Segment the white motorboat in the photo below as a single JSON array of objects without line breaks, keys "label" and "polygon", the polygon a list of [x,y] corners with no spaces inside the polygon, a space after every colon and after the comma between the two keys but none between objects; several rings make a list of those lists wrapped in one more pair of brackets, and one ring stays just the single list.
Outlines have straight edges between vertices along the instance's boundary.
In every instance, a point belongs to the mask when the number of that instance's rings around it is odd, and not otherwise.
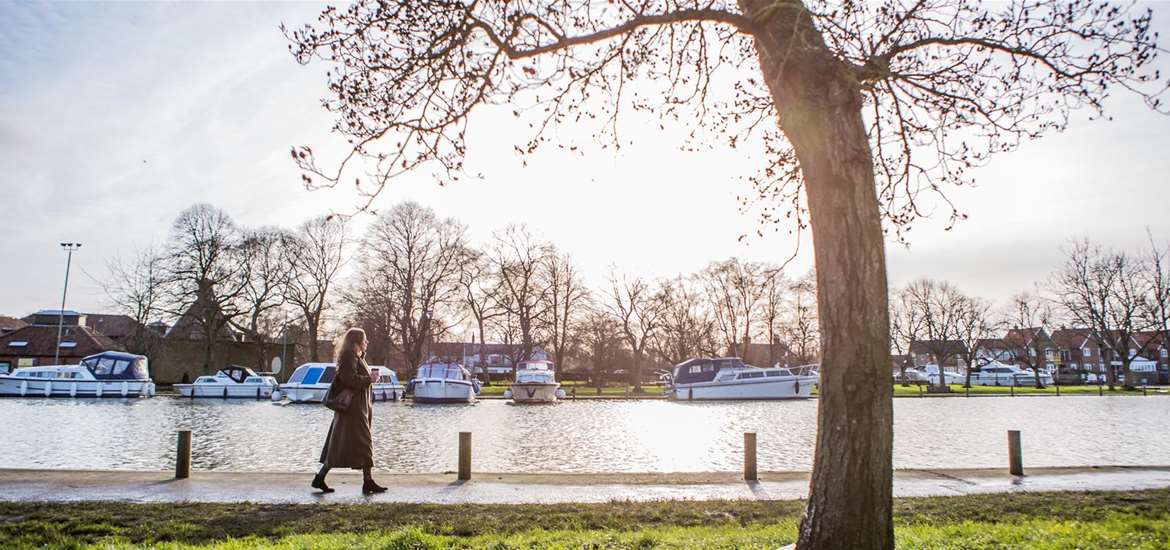
[{"label": "white motorboat", "polygon": [[817,376],[810,374],[795,374],[787,368],[778,367],[762,368],[746,365],[740,358],[694,358],[675,366],[669,380],[668,396],[675,400],[766,400],[808,398],[817,380]]},{"label": "white motorboat", "polygon": [[[994,361],[982,367],[977,371],[971,373],[971,384],[982,386],[1035,386],[1036,377],[1032,371],[1023,369],[1017,366]],[[1041,385],[1053,385],[1053,376],[1043,371],[1040,374]]]},{"label": "white motorboat", "polygon": [[273,376],[260,376],[249,368],[233,365],[220,370],[213,376],[200,376],[192,384],[174,384],[181,396],[191,398],[242,398],[265,399],[269,398],[279,385]]},{"label": "white motorboat", "polygon": [[530,360],[520,362],[517,366],[515,379],[509,390],[505,391],[504,398],[510,398],[516,403],[547,403],[556,401],[564,398],[565,394],[556,380],[552,362],[545,360]]},{"label": "white motorboat", "polygon": [[430,362],[420,366],[416,375],[407,387],[407,391],[412,391],[414,395],[413,399],[417,403],[468,403],[473,402],[480,391],[480,385],[463,366],[457,363]]},{"label": "white motorboat", "polygon": [[[317,403],[322,402],[336,375],[336,367],[334,363],[306,363],[297,368],[286,383],[280,384],[277,390],[272,393],[272,401],[279,401],[285,398],[292,402]],[[370,387],[374,401],[390,401],[402,399],[405,393],[405,387],[399,383],[395,371],[383,366],[370,366],[370,369],[379,371],[379,380]]]},{"label": "white motorboat", "polygon": [[150,377],[147,357],[139,355],[111,351],[85,357],[78,365],[39,366],[18,368],[10,374],[0,375],[0,396],[43,397],[149,397],[155,394],[155,385]]}]

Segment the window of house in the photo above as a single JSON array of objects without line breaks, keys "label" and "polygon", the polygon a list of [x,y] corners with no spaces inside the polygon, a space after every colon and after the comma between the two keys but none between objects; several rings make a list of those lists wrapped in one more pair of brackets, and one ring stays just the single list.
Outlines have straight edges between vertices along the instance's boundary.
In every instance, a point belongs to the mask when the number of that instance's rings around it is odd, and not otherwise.
[{"label": "window of house", "polygon": [[27,347],[28,343],[27,341],[14,341],[9,342],[7,346],[17,348],[22,348]]},{"label": "window of house", "polygon": [[1090,357],[1094,354],[1092,348],[1085,348],[1083,352],[1084,356],[1086,357]]},{"label": "window of house", "polygon": [[6,361],[0,363],[0,374],[7,374],[11,372],[11,363]]},{"label": "window of house", "polygon": [[1029,348],[1028,351],[1028,355],[1032,357],[1036,357],[1036,353],[1035,349],[1031,348]]},{"label": "window of house", "polygon": [[59,346],[61,348],[76,348],[77,346],[77,342],[73,341],[62,341]]},{"label": "window of house", "polygon": [[19,358],[17,361],[17,366],[18,368],[34,366],[34,362],[33,358]]},{"label": "window of house", "polygon": [[1166,350],[1168,349],[1164,347],[1160,349],[1160,356],[1164,358],[1166,358],[1170,355],[1170,351]]}]

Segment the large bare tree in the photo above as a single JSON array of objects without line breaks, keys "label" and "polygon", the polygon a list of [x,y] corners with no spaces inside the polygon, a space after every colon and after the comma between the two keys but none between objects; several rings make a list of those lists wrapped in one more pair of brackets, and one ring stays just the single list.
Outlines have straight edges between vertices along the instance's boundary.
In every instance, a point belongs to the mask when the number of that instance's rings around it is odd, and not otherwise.
[{"label": "large bare tree", "polygon": [[533,135],[515,148],[523,155],[558,136],[549,128],[601,119],[608,143],[619,145],[618,113],[641,108],[695,127],[686,134],[703,143],[757,148],[765,159],[756,181],[760,196],[791,205],[798,224],[811,226],[817,268],[822,358],[817,444],[807,513],[799,533],[800,548],[892,548],[892,418],[883,219],[903,228],[920,213],[921,192],[943,191],[949,184],[970,182],[969,168],[1026,140],[1065,128],[1072,108],[1085,107],[1100,115],[1109,89],[1139,89],[1156,76],[1149,65],[1157,51],[1148,14],[1086,0],[1018,0],[994,4],[971,0],[892,0],[882,3],[822,0],[653,0],[641,2],[597,2],[367,0],[325,10],[316,24],[286,31],[298,61],[322,58],[329,64],[327,109],[336,115],[335,130],[347,139],[352,151],[336,166],[322,168],[308,146],[291,151],[310,187],[354,182],[349,173],[374,173],[357,186],[372,202],[393,177],[420,168],[447,182],[462,176],[468,119],[484,105],[509,105]]},{"label": "large bare tree", "polygon": [[643,361],[647,347],[661,329],[665,311],[661,288],[657,289],[650,283],[640,278],[621,277],[611,273],[611,289],[607,305],[613,317],[617,320],[626,343],[633,355],[633,367],[629,374],[634,393],[642,393],[642,373]]},{"label": "large bare tree", "polygon": [[663,360],[673,365],[700,355],[717,355],[717,346],[713,338],[714,322],[703,291],[693,277],[684,277],[680,276],[662,283],[660,298],[662,310],[660,329],[654,333],[651,345],[656,355]]},{"label": "large bare tree", "polygon": [[227,213],[213,206],[200,203],[183,210],[173,223],[164,254],[164,303],[166,312],[177,318],[176,324],[181,324],[202,340],[204,355],[202,371],[207,374],[211,369],[215,351],[220,340],[229,336],[231,322],[244,313],[238,306],[248,283],[240,246],[240,230]]},{"label": "large bare tree", "polygon": [[724,261],[714,262],[701,272],[701,276],[706,286],[718,332],[721,336],[729,354],[745,357],[760,315],[759,306],[763,301],[767,292],[766,284],[771,273],[762,263],[742,261],[734,257]]},{"label": "large bare tree", "polygon": [[496,278],[491,272],[492,267],[488,259],[482,252],[470,249],[461,270],[460,280],[463,296],[463,304],[476,326],[478,338],[477,355],[479,368],[481,369],[485,384],[491,385],[491,374],[485,361],[486,330],[495,319],[506,313],[495,294],[498,288],[495,284]]},{"label": "large bare tree", "polygon": [[385,309],[391,345],[403,359],[411,374],[427,357],[428,347],[435,337],[450,328],[444,319],[454,319],[462,296],[459,284],[462,266],[467,257],[465,228],[455,220],[439,218],[432,209],[405,201],[381,214],[371,225],[362,244],[364,252],[358,269],[377,280],[366,280],[367,288],[385,285],[381,290],[387,294],[369,296],[369,300]]},{"label": "large bare tree", "polygon": [[791,351],[796,355],[797,361],[807,363],[814,361],[819,355],[819,332],[816,302],[816,287],[815,274],[809,274],[792,282],[789,288],[787,310],[782,322],[782,334]]},{"label": "large bare tree", "polygon": [[919,279],[908,284],[903,291],[907,294],[906,304],[917,312],[913,313],[920,321],[918,328],[918,339],[910,342],[910,350],[912,354],[916,348],[932,356],[938,367],[937,388],[948,388],[945,378],[945,366],[948,361],[962,356],[965,352],[960,336],[960,326],[966,299],[959,290],[948,282],[925,279]]},{"label": "large bare tree", "polygon": [[238,309],[242,314],[231,324],[246,336],[256,351],[255,367],[259,370],[266,370],[265,358],[268,341],[283,316],[276,315],[286,303],[285,292],[293,274],[291,256],[296,253],[290,249],[290,238],[286,232],[275,228],[261,228],[245,231],[238,246],[242,272],[243,287],[238,297]]},{"label": "large bare tree", "polygon": [[291,237],[296,253],[290,255],[293,268],[285,293],[288,302],[298,309],[307,327],[309,359],[315,362],[321,360],[318,344],[323,316],[329,307],[333,284],[346,259],[345,252],[348,240],[344,218],[334,216],[318,216],[303,222]]},{"label": "large bare tree", "polygon": [[539,273],[543,280],[546,317],[543,326],[544,340],[548,343],[554,358],[557,376],[566,368],[564,361],[570,349],[577,344],[575,326],[580,316],[582,305],[588,297],[588,290],[583,283],[577,270],[568,254],[559,254],[554,250],[547,255]]},{"label": "large bare tree", "polygon": [[1111,390],[1118,383],[1112,361],[1120,362],[1122,377],[1128,374],[1131,362],[1142,353],[1149,339],[1138,345],[1135,336],[1155,326],[1148,314],[1150,298],[1154,294],[1150,290],[1151,279],[1142,275],[1147,271],[1144,259],[1123,251],[1109,250],[1087,240],[1079,240],[1067,249],[1065,264],[1053,274],[1048,287],[1064,316],[1079,326],[1091,329],[1094,336],[1110,357],[1106,361],[1106,380]]},{"label": "large bare tree", "polygon": [[549,290],[545,280],[541,275],[548,258],[556,252],[551,245],[537,238],[524,226],[512,225],[497,233],[490,247],[489,257],[496,280],[495,294],[499,304],[507,313],[498,320],[507,323],[504,333],[510,340],[507,344],[517,346],[513,353],[513,368],[520,361],[530,359],[549,312],[549,302],[546,297]]},{"label": "large bare tree", "polygon": [[156,247],[148,247],[135,251],[130,258],[114,257],[106,263],[108,274],[100,283],[111,305],[118,311],[134,320],[132,332],[126,338],[125,345],[128,351],[152,356],[161,336],[150,329],[149,325],[162,311],[164,294],[164,257]]}]

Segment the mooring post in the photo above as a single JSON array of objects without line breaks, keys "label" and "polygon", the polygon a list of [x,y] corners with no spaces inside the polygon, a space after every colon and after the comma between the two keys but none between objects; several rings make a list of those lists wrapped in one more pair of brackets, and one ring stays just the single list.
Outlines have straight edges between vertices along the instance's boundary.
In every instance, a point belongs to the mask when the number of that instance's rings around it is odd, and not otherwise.
[{"label": "mooring post", "polygon": [[189,478],[191,469],[191,453],[192,433],[188,430],[183,430],[178,432],[176,466],[175,475],[176,479],[184,479]]},{"label": "mooring post", "polygon": [[459,432],[459,446],[458,469],[458,480],[470,480],[471,476],[471,432]]},{"label": "mooring post", "polygon": [[748,481],[754,481],[758,480],[757,463],[757,434],[753,432],[744,432],[744,479]]},{"label": "mooring post", "polygon": [[1016,430],[1008,430],[1008,439],[1010,470],[1010,475],[1023,476],[1022,455],[1020,431]]}]

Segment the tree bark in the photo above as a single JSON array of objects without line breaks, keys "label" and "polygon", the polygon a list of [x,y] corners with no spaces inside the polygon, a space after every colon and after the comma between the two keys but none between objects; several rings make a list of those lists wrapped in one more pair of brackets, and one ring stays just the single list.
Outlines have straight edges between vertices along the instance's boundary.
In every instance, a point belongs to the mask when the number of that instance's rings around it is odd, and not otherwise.
[{"label": "tree bark", "polygon": [[833,56],[800,1],[739,0],[746,14],[753,17],[770,9],[754,36],[762,71],[778,111],[780,127],[794,147],[802,171],[814,244],[822,354],[817,440],[809,498],[797,545],[801,549],[892,549],[894,545],[892,519],[892,386],[889,382],[890,362],[888,306],[884,245],[869,142],[861,112],[861,93],[847,66]]}]

